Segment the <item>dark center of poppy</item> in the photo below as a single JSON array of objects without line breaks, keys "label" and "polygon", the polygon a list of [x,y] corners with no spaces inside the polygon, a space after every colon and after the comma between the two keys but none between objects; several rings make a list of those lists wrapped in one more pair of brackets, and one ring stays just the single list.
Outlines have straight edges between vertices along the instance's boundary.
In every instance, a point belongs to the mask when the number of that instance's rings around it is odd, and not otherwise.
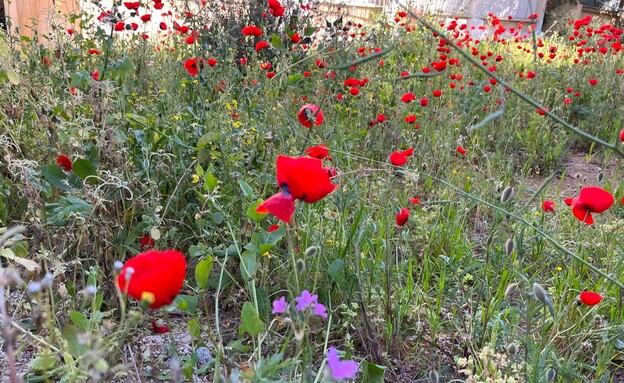
[{"label": "dark center of poppy", "polygon": [[282,191],[282,193],[289,195],[291,195],[289,188],[287,183],[281,183],[279,186]]}]

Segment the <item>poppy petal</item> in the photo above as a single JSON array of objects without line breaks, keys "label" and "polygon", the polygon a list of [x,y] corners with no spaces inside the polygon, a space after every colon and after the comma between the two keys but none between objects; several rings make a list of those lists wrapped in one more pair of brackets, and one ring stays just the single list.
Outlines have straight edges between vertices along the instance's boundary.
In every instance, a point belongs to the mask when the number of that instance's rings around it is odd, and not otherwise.
[{"label": "poppy petal", "polygon": [[587,291],[582,291],[580,295],[580,299],[583,304],[591,306],[595,305],[599,303],[603,300],[603,297],[599,294],[595,292]]},{"label": "poppy petal", "polygon": [[300,199],[308,203],[313,203],[323,198],[338,188],[337,185],[332,184],[327,169],[322,167],[322,160],[309,157],[302,157],[296,158],[280,155],[277,159],[277,181],[279,186],[286,192],[290,193],[293,199]]},{"label": "poppy petal", "polygon": [[593,218],[590,211],[582,205],[577,203],[576,205],[573,205],[572,210],[575,217],[581,221],[589,225],[593,224]]},{"label": "poppy petal", "polygon": [[286,193],[279,193],[274,195],[266,200],[256,208],[256,213],[270,213],[279,219],[289,224],[295,209],[295,201],[291,195]]},{"label": "poppy petal", "polygon": [[607,191],[603,189],[598,187],[593,186],[591,187],[585,187],[581,189],[579,197],[580,202],[590,211],[596,213],[601,213],[607,210],[613,204],[615,200],[613,196]]}]

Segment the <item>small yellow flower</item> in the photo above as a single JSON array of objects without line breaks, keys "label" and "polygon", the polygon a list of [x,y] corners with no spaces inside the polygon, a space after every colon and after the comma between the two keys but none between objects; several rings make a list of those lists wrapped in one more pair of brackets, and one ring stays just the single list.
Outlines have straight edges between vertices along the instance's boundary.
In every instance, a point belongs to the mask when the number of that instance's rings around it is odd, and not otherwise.
[{"label": "small yellow flower", "polygon": [[560,272],[561,271],[563,270],[561,266],[557,266],[556,269],[556,270]]},{"label": "small yellow flower", "polygon": [[470,176],[466,176],[467,181],[468,180],[471,180],[471,177]]},{"label": "small yellow flower", "polygon": [[539,216],[542,214],[538,211],[536,211],[535,214],[535,216]]},{"label": "small yellow flower", "polygon": [[453,170],[452,173],[453,174],[457,174],[458,173],[457,170]]},{"label": "small yellow flower", "polygon": [[233,99],[231,103],[233,106],[233,108],[237,108],[238,106],[237,100]]},{"label": "small yellow flower", "polygon": [[232,124],[234,128],[240,128],[243,124],[242,122],[238,121],[234,122],[232,123],[234,124]]},{"label": "small yellow flower", "polygon": [[195,184],[199,182],[199,176],[197,174],[193,174],[192,177],[192,183]]},{"label": "small yellow flower", "polygon": [[270,259],[273,257],[271,255],[268,251],[262,254],[265,258]]}]

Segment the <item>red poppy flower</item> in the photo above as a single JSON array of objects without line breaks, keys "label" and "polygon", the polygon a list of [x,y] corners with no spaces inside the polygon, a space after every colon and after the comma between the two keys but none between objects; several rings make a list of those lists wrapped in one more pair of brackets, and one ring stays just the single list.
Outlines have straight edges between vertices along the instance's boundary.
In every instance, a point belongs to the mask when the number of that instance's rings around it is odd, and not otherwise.
[{"label": "red poppy flower", "polygon": [[409,201],[413,204],[415,204],[415,205],[420,203],[420,199],[418,198],[413,198]]},{"label": "red poppy flower", "polygon": [[145,251],[151,249],[155,246],[155,241],[149,234],[145,234],[140,240],[141,247],[141,251]]},{"label": "red poppy flower", "polygon": [[163,251],[149,250],[128,260],[120,272],[116,280],[116,284],[121,291],[125,291],[136,300],[146,300],[151,308],[156,309],[165,305],[171,304],[179,292],[184,282],[186,270],[186,259],[181,252],[174,250],[167,250]]},{"label": "red poppy flower", "polygon": [[290,41],[294,43],[299,43],[301,39],[300,38],[299,34],[297,33],[295,33],[290,37]]},{"label": "red poppy flower", "polygon": [[619,138],[620,142],[624,142],[624,129],[622,129],[620,133]]},{"label": "red poppy flower", "polygon": [[266,48],[270,46],[269,45],[267,41],[259,41],[255,46],[255,50],[256,52]]},{"label": "red poppy flower", "polygon": [[263,33],[261,29],[255,26],[251,25],[252,26],[246,26],[242,28],[241,33],[246,36],[255,36],[257,37],[262,36]]},{"label": "red poppy flower", "polygon": [[164,7],[164,3],[162,3],[158,2],[160,3],[155,3],[154,6],[155,9],[159,10],[163,8]]},{"label": "red poppy flower", "polygon": [[184,63],[184,67],[191,76],[197,76],[199,72],[197,59],[193,58],[189,59],[187,59]]},{"label": "red poppy flower", "polygon": [[582,188],[578,197],[569,198],[564,201],[568,206],[571,206],[574,216],[581,221],[589,225],[593,224],[593,218],[591,213],[601,213],[609,209],[616,199],[607,191],[598,187],[592,186]]},{"label": "red poppy flower", "polygon": [[266,75],[266,76],[268,79],[272,79],[276,74],[275,72],[268,72]]},{"label": "red poppy flower", "polygon": [[350,94],[354,96],[357,96],[359,93],[360,92],[358,88],[354,87],[350,89]]},{"label": "red poppy flower", "polygon": [[89,49],[88,52],[88,54],[93,55],[100,55],[102,52],[100,50],[94,49]]},{"label": "red poppy flower", "polygon": [[91,77],[94,79],[92,80],[99,81],[99,71],[95,71],[91,73]]},{"label": "red poppy flower", "polygon": [[138,28],[139,27],[138,24],[137,24],[133,22],[131,24],[130,22],[130,26],[132,30],[136,31]]},{"label": "red poppy flower", "polygon": [[402,209],[401,209],[400,213],[396,215],[396,224],[399,226],[404,226],[407,222],[410,216],[410,212],[408,208],[404,208]]},{"label": "red poppy flower", "polygon": [[550,108],[539,108],[541,109],[537,109],[537,113],[542,116],[547,114],[545,113],[550,110],[548,109]]},{"label": "red poppy flower", "polygon": [[310,128],[313,121],[315,126],[319,126],[323,123],[324,117],[323,111],[316,105],[312,104],[304,104],[300,109],[298,113],[298,118],[301,124],[306,128]]},{"label": "red poppy flower", "polygon": [[413,93],[409,92],[403,95],[401,99],[403,103],[408,103],[416,99],[415,95]]},{"label": "red poppy flower", "polygon": [[542,207],[544,212],[554,212],[555,208],[554,202],[549,200],[545,200]]},{"label": "red poppy flower", "polygon": [[590,79],[589,82],[590,85],[593,86],[597,84],[598,82],[598,80],[596,79]]},{"label": "red poppy flower", "polygon": [[167,333],[171,330],[166,326],[158,326],[156,323],[156,321],[152,321],[152,329],[155,334],[162,334]]},{"label": "red poppy flower", "polygon": [[63,154],[61,154],[57,157],[56,161],[59,166],[64,170],[68,172],[72,171],[73,167],[71,159],[67,156]]},{"label": "red poppy flower", "polygon": [[147,22],[151,20],[151,16],[153,15],[149,14],[145,14],[140,17],[140,18],[143,22]]},{"label": "red poppy flower", "polygon": [[417,117],[414,115],[409,115],[405,117],[405,122],[411,124],[415,123]]},{"label": "red poppy flower", "polygon": [[255,212],[262,213],[270,213],[285,222],[290,223],[295,206],[294,202],[298,199],[308,203],[313,203],[323,198],[338,188],[338,186],[331,183],[330,176],[327,168],[322,168],[322,160],[309,157],[304,157],[294,158],[282,155],[279,155],[276,162],[277,172],[277,182],[281,190],[281,192],[272,196],[259,205]]},{"label": "red poppy flower", "polygon": [[319,144],[305,149],[305,153],[311,157],[319,159],[324,159],[329,155],[329,151],[325,144]]},{"label": "red poppy flower", "polygon": [[456,149],[456,150],[459,154],[464,155],[467,153],[466,149],[462,148],[464,147],[458,146]]},{"label": "red poppy flower", "polygon": [[406,164],[408,160],[407,157],[412,155],[414,150],[414,148],[410,148],[408,149],[400,152],[396,151],[391,154],[388,158],[391,163],[396,166],[402,166]]},{"label": "red poppy flower", "polygon": [[277,0],[268,0],[268,5],[270,9],[274,9],[274,10],[282,8],[282,7],[281,3]]},{"label": "red poppy flower", "polygon": [[284,15],[285,10],[282,6],[282,8],[275,9],[271,9],[270,12],[274,17],[280,17]]},{"label": "red poppy flower", "polygon": [[426,98],[421,98],[420,102],[421,106],[423,106],[424,107],[428,105],[429,100]]},{"label": "red poppy flower", "polygon": [[214,58],[209,58],[207,61],[209,66],[212,67],[213,67],[217,64],[217,60],[213,59]]},{"label": "red poppy flower", "polygon": [[159,27],[160,29],[164,31],[167,30],[167,24],[164,22],[160,22]]},{"label": "red poppy flower", "polygon": [[125,29],[125,23],[122,21],[118,21],[114,26],[114,30],[119,32],[120,31],[124,31]]},{"label": "red poppy flower", "polygon": [[599,303],[603,300],[603,297],[599,294],[595,292],[588,291],[584,291],[580,294],[579,298],[582,303],[586,305],[591,306],[595,305]]},{"label": "red poppy flower", "polygon": [[441,91],[436,89],[436,90],[433,91],[433,96],[435,97],[439,97],[443,94],[442,93]]},{"label": "red poppy flower", "polygon": [[140,4],[140,2],[138,1],[136,2],[124,2],[123,4],[127,9],[131,10],[135,10],[139,8]]},{"label": "red poppy flower", "polygon": [[74,34],[74,30],[72,29],[67,29],[67,33],[70,35],[73,35]]},{"label": "red poppy flower", "polygon": [[387,117],[383,114],[378,114],[376,118],[376,122],[381,123],[383,123],[387,121]]},{"label": "red poppy flower", "polygon": [[398,16],[404,18],[402,17],[406,17],[407,13],[406,15],[406,12],[402,11],[401,11],[397,12],[397,14]]}]

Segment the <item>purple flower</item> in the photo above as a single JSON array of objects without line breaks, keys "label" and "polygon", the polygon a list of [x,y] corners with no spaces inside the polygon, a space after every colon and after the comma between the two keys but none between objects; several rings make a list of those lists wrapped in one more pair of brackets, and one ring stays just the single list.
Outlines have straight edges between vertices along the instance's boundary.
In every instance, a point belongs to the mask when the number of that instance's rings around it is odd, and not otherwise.
[{"label": "purple flower", "polygon": [[308,290],[304,290],[299,297],[295,297],[297,311],[304,311],[309,307],[316,304],[318,301],[318,296],[316,295],[311,295],[309,291]]},{"label": "purple flower", "polygon": [[341,361],[337,351],[335,347],[330,347],[327,354],[327,359],[328,365],[332,379],[336,381],[340,381],[353,378],[355,377],[359,368],[358,363],[352,360],[345,360]]},{"label": "purple flower", "polygon": [[273,307],[272,314],[277,314],[286,313],[288,310],[288,306],[290,306],[286,303],[286,299],[284,295],[278,300],[276,300],[272,302]]},{"label": "purple flower", "polygon": [[324,317],[322,318],[327,319],[328,315],[326,309],[326,307],[322,304],[318,303],[314,305],[313,314],[319,316]]}]

